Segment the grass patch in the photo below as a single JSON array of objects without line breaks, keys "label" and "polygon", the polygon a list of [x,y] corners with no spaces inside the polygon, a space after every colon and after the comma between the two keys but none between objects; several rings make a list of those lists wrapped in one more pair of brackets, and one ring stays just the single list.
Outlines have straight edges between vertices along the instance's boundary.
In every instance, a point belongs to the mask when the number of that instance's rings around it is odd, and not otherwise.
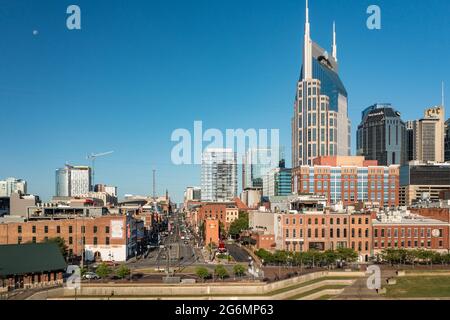
[{"label": "grass patch", "polygon": [[321,301],[325,300],[329,300],[335,297],[335,295],[325,295],[321,296],[315,300],[323,300]]},{"label": "grass patch", "polygon": [[386,297],[393,298],[439,298],[450,297],[450,276],[423,276],[419,277],[397,277],[397,284],[392,286],[386,286],[387,290]]},{"label": "grass patch", "polygon": [[318,292],[325,290],[342,289],[347,287],[347,285],[328,285],[326,286],[320,287],[316,289],[311,290],[297,295],[290,297],[289,300],[297,300],[301,298],[305,297]]}]

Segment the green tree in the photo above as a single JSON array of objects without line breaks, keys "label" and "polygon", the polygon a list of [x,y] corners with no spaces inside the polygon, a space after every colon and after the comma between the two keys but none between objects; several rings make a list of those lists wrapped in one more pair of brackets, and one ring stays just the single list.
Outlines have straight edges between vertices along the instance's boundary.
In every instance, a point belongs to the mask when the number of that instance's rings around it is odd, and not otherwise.
[{"label": "green tree", "polygon": [[273,262],[274,261],[273,256],[273,254],[268,251],[264,249],[260,249],[256,251],[255,250],[255,254],[261,259],[265,261],[264,262],[265,264],[269,264]]},{"label": "green tree", "polygon": [[235,276],[240,277],[244,275],[245,275],[246,270],[244,266],[240,264],[238,264],[233,267],[233,274],[234,272]]},{"label": "green tree", "polygon": [[117,276],[122,279],[123,279],[130,275],[131,272],[129,268],[125,265],[121,265],[117,271]]},{"label": "green tree", "polygon": [[196,270],[196,275],[204,282],[205,278],[206,280],[210,275],[209,271],[204,267],[198,267]]},{"label": "green tree", "polygon": [[239,236],[242,231],[250,229],[249,228],[249,223],[248,212],[240,212],[239,214],[239,218],[234,221],[230,224],[229,233],[229,235],[236,238]]},{"label": "green tree", "polygon": [[226,269],[223,265],[217,265],[215,269],[215,274],[222,280],[227,277],[229,276],[229,275]]},{"label": "green tree", "polygon": [[56,238],[51,238],[46,240],[44,243],[54,243],[58,246],[61,253],[65,259],[67,258],[68,254],[68,248],[64,239],[60,237],[54,237]]},{"label": "green tree", "polygon": [[103,263],[99,265],[96,270],[96,274],[101,278],[106,278],[111,274],[111,270],[107,264],[105,263]]},{"label": "green tree", "polygon": [[336,251],[336,253],[338,257],[338,259],[347,263],[351,263],[357,261],[358,257],[358,253],[354,250],[350,248],[338,248]]}]

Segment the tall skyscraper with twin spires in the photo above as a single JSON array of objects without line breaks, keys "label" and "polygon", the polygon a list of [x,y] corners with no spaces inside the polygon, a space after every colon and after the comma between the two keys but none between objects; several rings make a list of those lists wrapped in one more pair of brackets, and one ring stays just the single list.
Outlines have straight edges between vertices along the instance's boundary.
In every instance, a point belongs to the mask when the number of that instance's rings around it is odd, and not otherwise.
[{"label": "tall skyscraper with twin spires", "polygon": [[292,164],[294,168],[303,165],[313,165],[313,159],[322,156],[350,156],[351,140],[351,124],[348,117],[348,97],[347,92],[338,74],[339,69],[337,55],[336,29],[333,23],[333,30],[332,51],[331,56],[317,44],[311,40],[308,0],[306,0],[306,15],[303,54],[303,64],[300,79],[298,83],[294,107],[294,115],[292,119]]}]

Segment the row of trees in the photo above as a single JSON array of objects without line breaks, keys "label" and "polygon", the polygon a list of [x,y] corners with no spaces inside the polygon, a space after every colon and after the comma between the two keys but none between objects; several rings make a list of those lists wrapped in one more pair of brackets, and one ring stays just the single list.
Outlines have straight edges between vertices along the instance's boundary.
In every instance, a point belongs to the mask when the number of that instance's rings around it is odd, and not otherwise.
[{"label": "row of trees", "polygon": [[[222,280],[229,277],[229,274],[226,268],[222,265],[217,265],[214,270],[214,275],[218,277],[218,278]],[[203,281],[212,277],[212,276],[210,272],[207,268],[203,267],[198,267],[196,270],[196,275]],[[245,267],[242,265],[238,264],[233,267],[233,274],[237,277],[241,277],[245,275]]]},{"label": "row of trees", "polygon": [[[122,265],[116,270],[115,271],[111,268],[105,263],[101,263],[96,269],[96,272],[97,276],[103,279],[107,278],[113,275],[117,276],[118,278],[123,279],[129,276],[131,273],[130,269],[125,265]],[[81,271],[82,276],[87,272],[88,272],[87,268],[82,268]]]},{"label": "row of trees", "polygon": [[336,250],[319,251],[313,250],[302,252],[276,251],[273,253],[263,249],[259,249],[254,253],[262,260],[265,265],[281,265],[306,266],[315,267],[336,265],[339,263],[352,263],[358,260],[358,256],[357,252],[349,248],[340,248]]},{"label": "row of trees", "polygon": [[423,249],[417,249],[411,250],[396,248],[389,248],[391,249],[386,249],[376,256],[376,261],[380,262],[384,261],[392,265],[397,264],[404,265],[408,265],[422,264],[431,265],[435,264],[450,265],[450,253],[446,253],[442,254],[437,252],[432,251]]}]

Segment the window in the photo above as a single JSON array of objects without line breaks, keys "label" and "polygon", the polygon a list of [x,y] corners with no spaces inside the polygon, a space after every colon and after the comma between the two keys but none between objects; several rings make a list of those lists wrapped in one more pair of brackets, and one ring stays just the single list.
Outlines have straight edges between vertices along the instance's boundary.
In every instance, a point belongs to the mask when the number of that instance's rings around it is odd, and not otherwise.
[{"label": "window", "polygon": [[69,226],[69,234],[72,234],[73,232],[73,227],[71,226]]},{"label": "window", "polygon": [[69,245],[72,245],[73,243],[73,237],[70,236],[69,239]]},{"label": "window", "polygon": [[378,237],[378,229],[374,229],[374,237]]},{"label": "window", "polygon": [[20,224],[18,227],[18,231],[17,231],[20,235],[22,232],[22,227]]},{"label": "window", "polygon": [[105,239],[105,244],[108,245],[110,244],[110,239],[111,238],[107,237]]},{"label": "window", "polygon": [[17,243],[20,244],[22,243],[22,237],[20,236],[19,235]]},{"label": "window", "polygon": [[36,243],[36,237],[32,237],[32,243]]},{"label": "window", "polygon": [[335,229],[330,229],[330,238],[333,238],[335,236],[333,234],[334,230]]},{"label": "window", "polygon": [[366,229],[365,232],[365,237],[369,237],[369,229]]},{"label": "window", "polygon": [[44,226],[44,233],[48,233],[48,226]]},{"label": "window", "polygon": [[325,238],[325,230],[323,227],[322,232],[322,238]]},{"label": "window", "polygon": [[96,233],[97,233],[98,229],[97,226],[94,226],[93,228],[93,232]]},{"label": "window", "polygon": [[315,230],[315,238],[318,238],[319,237],[319,233],[317,227]]},{"label": "window", "polygon": [[36,226],[32,226],[32,233],[36,233]]},{"label": "window", "polygon": [[94,245],[97,245],[98,244],[98,240],[97,237],[94,237],[93,239]]},{"label": "window", "polygon": [[61,227],[59,226],[57,226],[57,233],[60,234],[61,232]]},{"label": "window", "polygon": [[286,229],[285,236],[287,238],[289,238],[289,229]]},{"label": "window", "polygon": [[85,226],[81,226],[81,233],[85,233]]}]

